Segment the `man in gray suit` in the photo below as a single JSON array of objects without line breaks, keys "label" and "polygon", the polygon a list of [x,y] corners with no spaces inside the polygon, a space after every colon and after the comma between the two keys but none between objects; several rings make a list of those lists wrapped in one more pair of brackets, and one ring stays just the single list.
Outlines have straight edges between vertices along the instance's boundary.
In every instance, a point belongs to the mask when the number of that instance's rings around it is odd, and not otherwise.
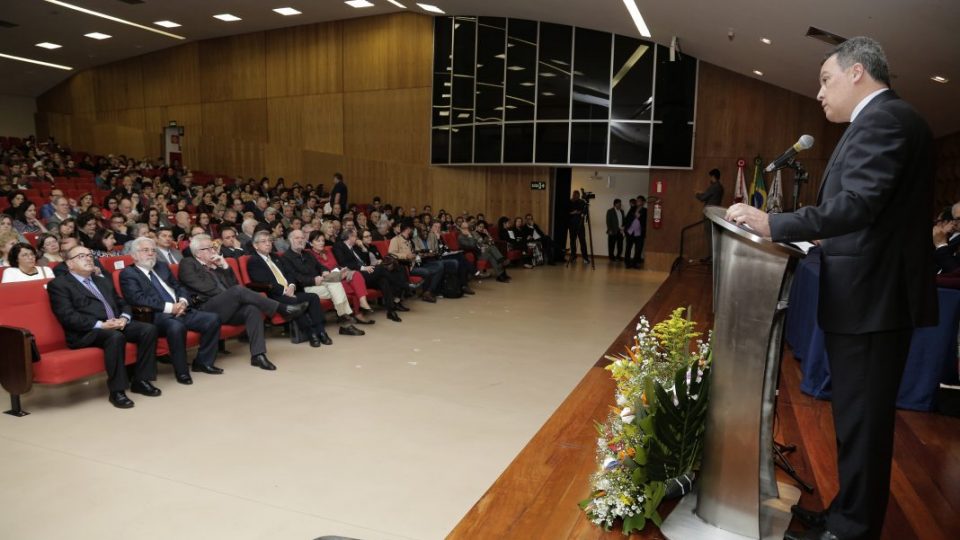
[{"label": "man in gray suit", "polygon": [[850,123],[827,164],[816,206],[807,206],[795,212],[769,215],[742,203],[731,206],[726,218],[750,226],[759,234],[777,241],[820,240],[821,254],[818,320],[824,331],[832,378],[832,406],[838,449],[839,492],[823,514],[795,507],[797,518],[811,528],[804,533],[788,531],[785,539],[879,539],[889,495],[896,399],[914,327],[935,325],[938,317],[930,227],[933,195],[932,135],[923,118],[891,90],[887,62],[879,43],[869,38],[857,37],[842,43],[822,63],[818,98],[830,122]]},{"label": "man in gray suit", "polygon": [[166,227],[161,227],[157,233],[156,248],[157,248],[156,255],[158,260],[168,264],[179,264],[183,258],[183,254],[177,247],[174,237],[172,228]]}]

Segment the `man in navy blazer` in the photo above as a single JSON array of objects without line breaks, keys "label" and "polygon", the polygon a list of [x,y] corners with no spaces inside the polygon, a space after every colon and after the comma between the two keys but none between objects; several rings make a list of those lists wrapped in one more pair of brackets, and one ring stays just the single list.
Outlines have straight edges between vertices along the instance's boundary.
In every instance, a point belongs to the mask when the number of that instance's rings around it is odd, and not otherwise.
[{"label": "man in navy blazer", "polygon": [[870,38],[856,37],[845,42],[832,51],[821,66],[819,100],[829,121],[850,123],[826,166],[817,205],[805,207],[795,212],[769,215],[741,203],[727,211],[727,219],[747,224],[759,234],[777,241],[820,240],[821,256],[818,320],[824,331],[832,378],[832,406],[838,450],[839,491],[824,514],[796,507],[794,514],[811,528],[805,532],[787,531],[785,539],[879,539],[889,495],[896,399],[914,327],[935,325],[938,317],[930,227],[933,210],[933,167],[931,133],[925,121],[891,90],[886,58],[879,44]]},{"label": "man in navy blazer", "polygon": [[[150,383],[156,378],[156,363],[155,352],[158,333],[156,326],[133,321],[129,305],[116,293],[110,279],[94,274],[94,257],[88,248],[77,245],[68,251],[64,263],[57,266],[66,266],[69,271],[53,279],[47,287],[51,308],[64,330],[67,344],[72,349],[95,347],[103,349],[110,403],[119,408],[131,408],[135,403],[128,398],[125,392],[128,387],[134,392],[149,396],[159,396],[162,392]],[[125,346],[128,342],[137,343],[137,358],[133,373],[133,381],[129,384],[125,363]]]},{"label": "man in navy blazer", "polygon": [[157,326],[161,336],[166,336],[177,382],[188,385],[193,383],[188,370],[186,355],[186,339],[188,329],[197,332],[201,335],[198,353],[193,363],[194,371],[215,374],[222,374],[222,369],[215,367],[221,321],[216,314],[190,308],[190,292],[177,281],[166,263],[157,260],[156,245],[150,237],[139,237],[132,242],[131,252],[135,264],[122,270],[120,274],[120,286],[126,301],[133,305],[152,308],[154,315],[153,324]]}]

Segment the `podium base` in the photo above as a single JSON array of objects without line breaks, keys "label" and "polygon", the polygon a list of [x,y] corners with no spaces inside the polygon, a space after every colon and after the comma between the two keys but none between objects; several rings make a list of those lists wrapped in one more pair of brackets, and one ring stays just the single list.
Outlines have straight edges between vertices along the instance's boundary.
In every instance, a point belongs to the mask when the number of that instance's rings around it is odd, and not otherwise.
[{"label": "podium base", "polygon": [[758,533],[762,536],[745,536],[719,528],[704,521],[695,514],[697,503],[697,490],[684,497],[679,504],[663,523],[660,531],[668,540],[781,540],[792,518],[790,508],[800,500],[800,490],[794,486],[778,482],[779,498],[766,500],[762,503],[760,524]]}]

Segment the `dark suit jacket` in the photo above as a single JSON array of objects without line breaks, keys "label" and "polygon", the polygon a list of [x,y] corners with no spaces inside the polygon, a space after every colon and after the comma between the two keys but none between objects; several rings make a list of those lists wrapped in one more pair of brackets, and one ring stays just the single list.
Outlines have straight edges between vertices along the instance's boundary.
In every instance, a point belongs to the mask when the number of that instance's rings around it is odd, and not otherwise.
[{"label": "dark suit jacket", "polygon": [[[91,345],[95,337],[92,331],[98,321],[105,321],[108,317],[104,306],[97,297],[68,272],[49,282],[47,289],[52,309],[64,330],[67,343],[71,348],[79,348]],[[116,318],[124,314],[128,317],[132,317],[130,308],[114,289],[111,278],[91,276],[95,284],[113,310]]]},{"label": "dark suit jacket", "polygon": [[218,268],[211,271],[207,269],[196,258],[187,258],[180,263],[179,268],[180,283],[196,296],[188,296],[191,300],[195,300],[197,304],[201,304],[231,287],[239,284],[231,268]]},{"label": "dark suit jacket", "polygon": [[960,253],[957,252],[960,250],[960,235],[957,235],[948,241],[947,245],[937,248],[935,252],[936,264],[941,273],[950,273],[960,268]]},{"label": "dark suit jacket", "polygon": [[[247,271],[251,282],[269,284],[271,288],[267,293],[269,297],[274,298],[283,296],[284,288],[279,282],[260,254],[256,253],[250,257],[247,263]],[[284,265],[275,254],[270,254],[271,259],[278,267],[286,280],[296,286],[298,291],[301,290],[295,279],[284,270]]]},{"label": "dark suit jacket", "polygon": [[220,254],[224,257],[235,258],[239,259],[243,255],[248,254],[241,248],[232,248],[225,246],[221,246],[220,250]]},{"label": "dark suit jacket", "polygon": [[308,287],[316,285],[315,278],[326,270],[320,264],[317,259],[311,252],[304,250],[298,254],[291,249],[283,253],[279,259],[281,264],[279,264],[285,276],[291,276],[291,282],[296,283],[298,290],[302,290]]},{"label": "dark suit jacket", "polygon": [[[120,286],[125,299],[132,305],[150,307],[157,313],[163,313],[165,302],[157,291],[148,277],[137,266],[131,266],[122,270],[120,276]],[[167,264],[157,260],[154,271],[161,280],[175,292],[174,303],[181,298],[189,299],[191,294],[173,275]]]},{"label": "dark suit jacket", "polygon": [[617,213],[619,212],[624,229],[628,226],[623,211],[612,207],[607,210],[606,217],[607,235],[616,234],[621,232],[617,217]]},{"label": "dark suit jacket", "polygon": [[[333,249],[334,256],[341,267],[345,266],[349,269],[359,271],[361,267],[369,265],[368,259],[364,258],[364,255],[358,252],[356,247],[351,248],[342,241],[339,241],[334,244]],[[371,244],[370,249],[376,249]],[[358,258],[363,259],[362,264]]]},{"label": "dark suit jacket", "polygon": [[937,297],[934,281],[933,248],[930,236],[933,194],[933,167],[931,133],[925,122],[911,106],[888,89],[870,101],[843,135],[827,165],[816,205],[803,208],[796,212],[770,215],[772,238],[777,241],[822,239],[818,319],[825,332],[856,334],[932,325],[937,323]]}]

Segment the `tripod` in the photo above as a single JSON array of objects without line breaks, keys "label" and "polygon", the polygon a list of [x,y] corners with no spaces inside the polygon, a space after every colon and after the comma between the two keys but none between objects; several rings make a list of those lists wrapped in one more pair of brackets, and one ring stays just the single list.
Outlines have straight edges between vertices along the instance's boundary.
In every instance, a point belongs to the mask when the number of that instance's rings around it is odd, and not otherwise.
[{"label": "tripod", "polygon": [[809,181],[809,175],[807,172],[799,162],[795,160],[791,160],[785,167],[793,169],[795,173],[793,191],[793,206],[792,210],[795,211],[799,208],[799,202],[800,190],[803,183]]}]

